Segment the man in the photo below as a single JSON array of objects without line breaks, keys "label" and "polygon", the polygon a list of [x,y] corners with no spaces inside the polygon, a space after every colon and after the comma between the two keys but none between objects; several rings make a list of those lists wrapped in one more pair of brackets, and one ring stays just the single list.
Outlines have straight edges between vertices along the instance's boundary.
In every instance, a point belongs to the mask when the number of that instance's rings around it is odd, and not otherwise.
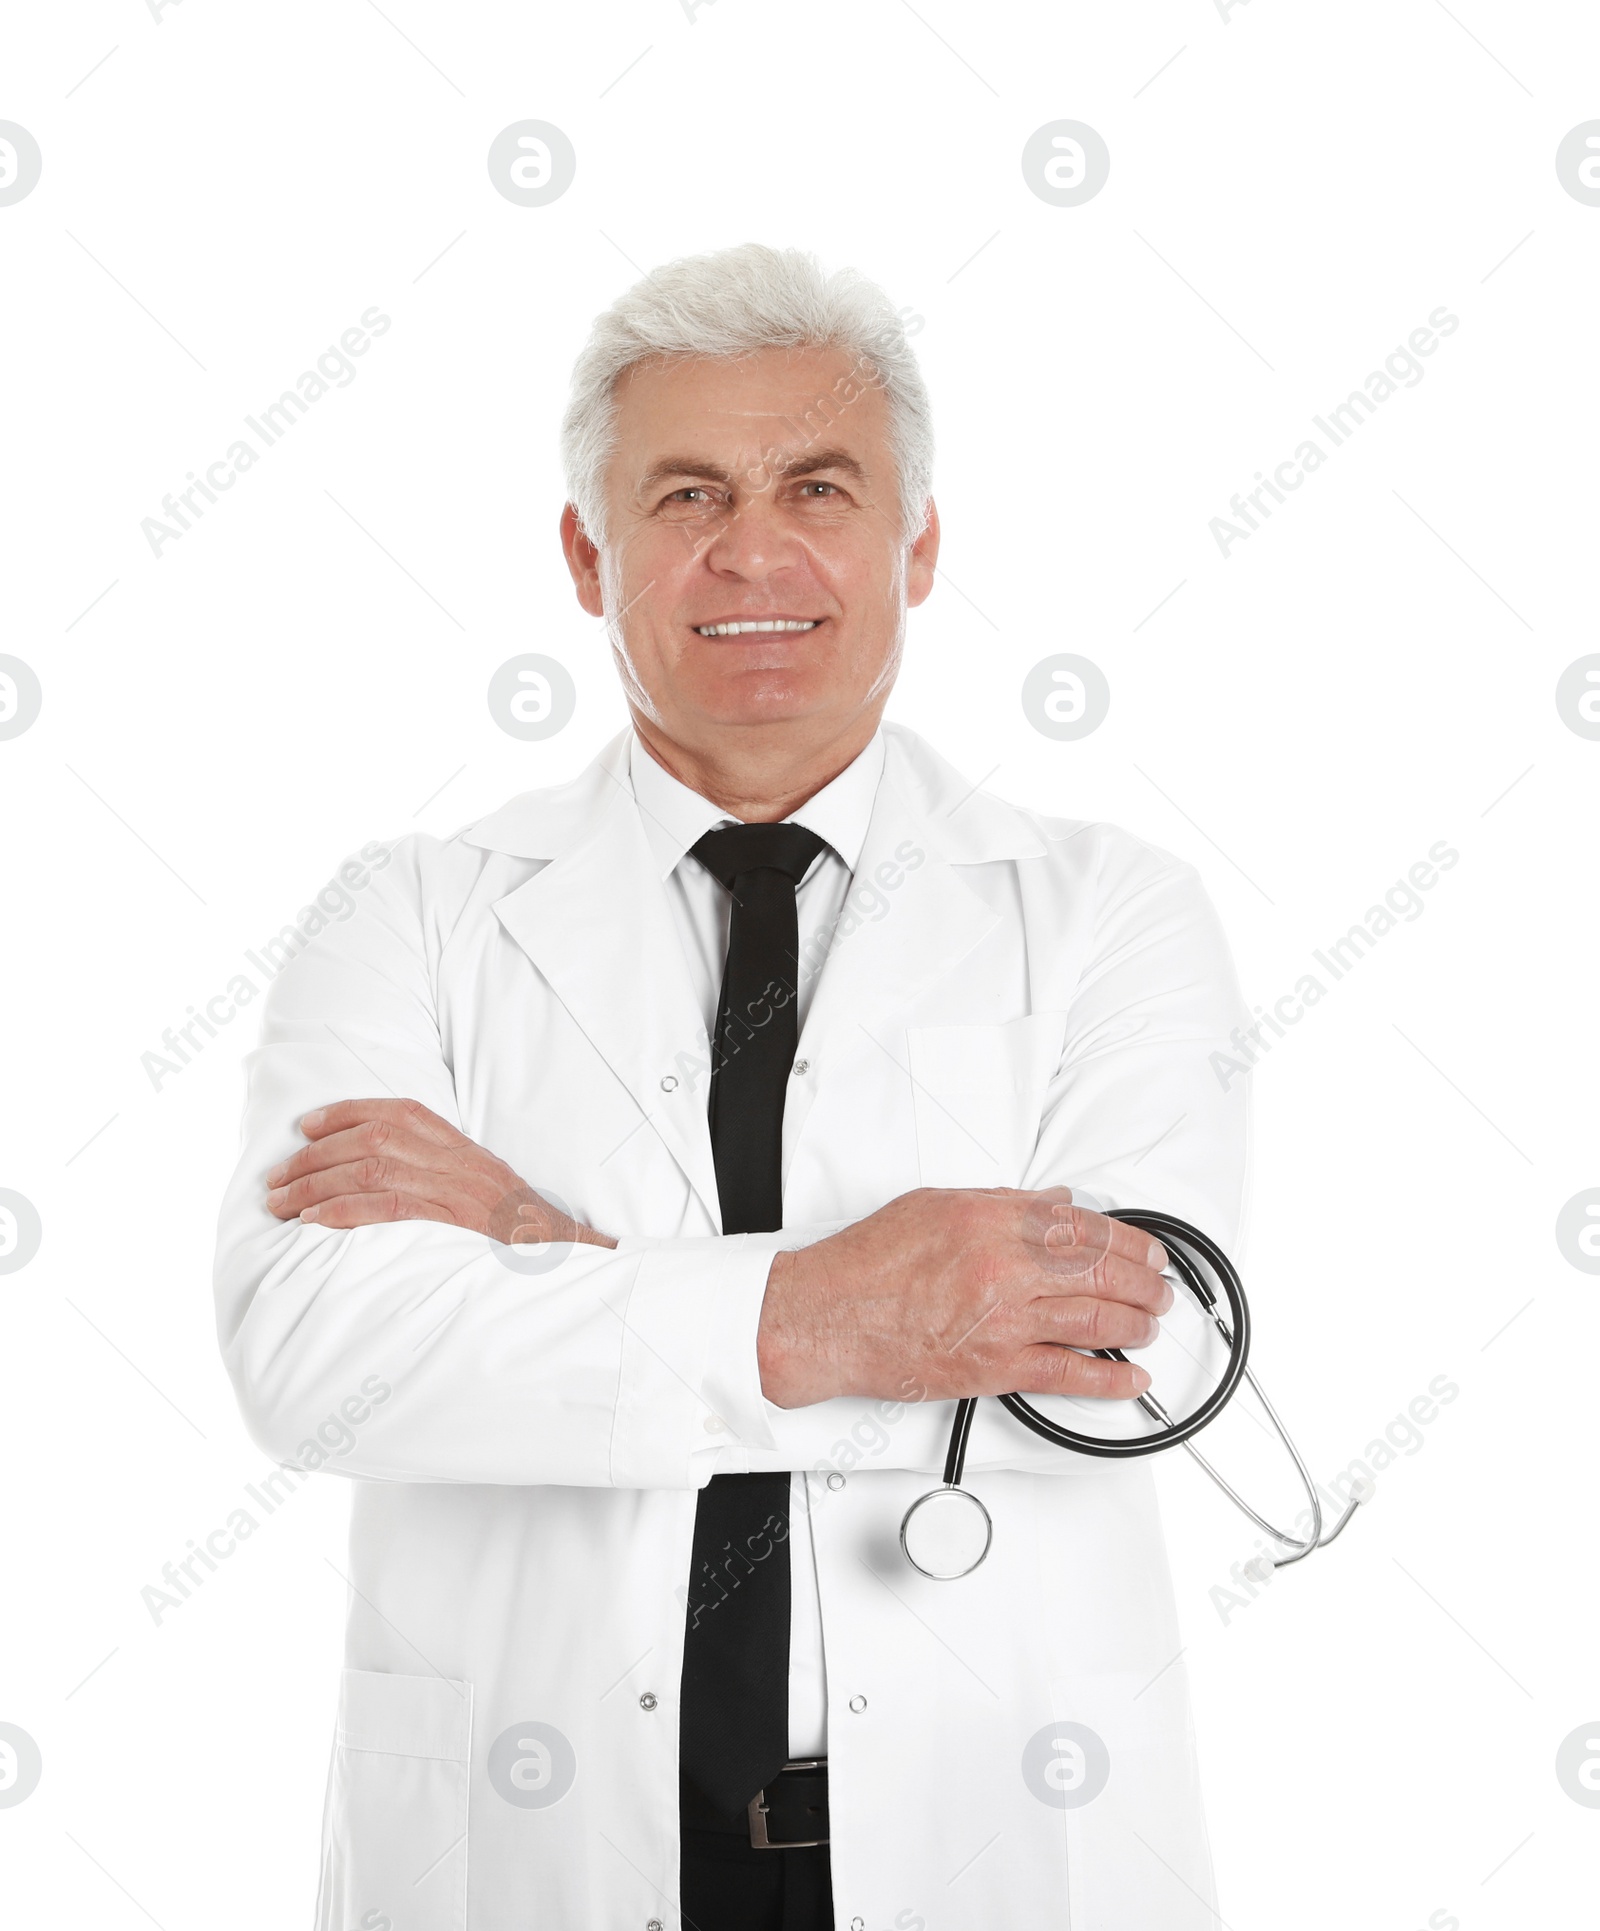
[{"label": "man", "polygon": [[1244,1016],[1223,939],[1193,870],[1109,826],[1042,819],[981,793],[883,710],[938,557],[926,396],[895,313],[872,285],[755,245],[678,263],[645,279],[599,321],[574,377],[562,537],[582,608],[605,619],[633,725],[572,783],[524,795],[448,840],[405,838],[345,920],[274,982],[251,1072],[244,1152],[223,1212],[217,1279],[222,1345],[254,1438],[289,1463],[331,1418],[354,1493],[347,1658],[325,1821],[319,1931],[386,1919],[399,1931],[962,1927],[1209,1931],[1211,1882],[1173,1604],[1147,1465],[1065,1455],[983,1402],[966,1467],[995,1525],[989,1558],[961,1581],[928,1581],[901,1554],[901,1516],[940,1474],[954,1398],[1014,1391],[1115,1403],[1148,1385],[1144,1369],[1084,1350],[1146,1347],[1171,1300],[1160,1246],[1096,1209],[1159,1205],[1234,1245],[1243,1169],[1244,1103],[1207,1065]]}]

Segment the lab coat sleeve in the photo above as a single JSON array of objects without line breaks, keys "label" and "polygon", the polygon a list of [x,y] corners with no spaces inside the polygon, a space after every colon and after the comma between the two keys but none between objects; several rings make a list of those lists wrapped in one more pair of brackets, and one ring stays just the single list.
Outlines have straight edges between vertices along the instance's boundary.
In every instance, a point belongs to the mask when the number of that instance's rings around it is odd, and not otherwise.
[{"label": "lab coat sleeve", "polygon": [[416,1098],[459,1128],[453,1080],[441,1045],[433,986],[439,955],[481,860],[428,839],[405,839],[360,895],[355,912],[316,937],[273,981],[266,996],[260,1047],[250,1056],[241,1155],[221,1211],[215,1278],[220,1345],[251,1437],[277,1460],[374,1480],[693,1488],[715,1472],[705,1423],[728,1391],[705,1386],[714,1343],[729,1326],[752,1332],[779,1234],[629,1243],[614,1251],[577,1245],[551,1270],[531,1275],[507,1264],[520,1251],[443,1223],[416,1221],[339,1230],[277,1220],[265,1206],[265,1172],[302,1144],[297,1122],[310,1109],[337,1099],[382,1094]]},{"label": "lab coat sleeve", "polygon": [[1067,1018],[1061,1060],[1047,1093],[1034,1154],[1021,1184],[1029,1188],[1070,1185],[1076,1202],[1113,1214],[1120,1208],[1157,1209],[1193,1223],[1233,1255],[1241,1234],[1248,1131],[1248,1081],[1233,1034],[1251,1023],[1220,922],[1195,869],[1110,827],[1096,827],[1101,842],[1094,940],[1065,1004]]},{"label": "lab coat sleeve", "polygon": [[[1111,827],[1099,827],[1096,941],[1070,1001],[1061,1063],[1048,1094],[1034,1156],[1023,1183],[1029,1187],[1070,1186],[1076,1203],[1114,1216],[1124,1209],[1157,1210],[1195,1225],[1238,1264],[1243,1233],[1251,1084],[1243,1058],[1252,1017],[1240,992],[1228,942],[1196,869]],[[1212,1391],[1220,1364],[1215,1354],[1186,1344],[1176,1324],[1153,1349],[1133,1354],[1155,1375],[1155,1391],[1173,1414],[1188,1414]],[[1091,1402],[1062,1417],[1071,1425],[1100,1429]],[[1196,1310],[1182,1287],[1172,1323],[1194,1319]],[[996,1433],[996,1417],[985,1414],[980,1458]],[[1001,1411],[999,1419],[1011,1431],[1021,1426]]]},{"label": "lab coat sleeve", "polygon": [[[743,1295],[735,1279],[723,1293],[713,1313],[701,1387],[708,1409],[700,1457],[709,1457],[709,1473],[748,1471],[745,1450],[772,1450],[778,1445],[772,1421],[783,1413],[766,1401],[762,1388],[756,1347],[762,1299]],[[847,1219],[792,1226],[761,1238],[771,1251],[792,1250],[815,1243],[853,1223]],[[619,1241],[619,1251],[630,1252],[681,1245],[668,1237],[626,1236]]]}]

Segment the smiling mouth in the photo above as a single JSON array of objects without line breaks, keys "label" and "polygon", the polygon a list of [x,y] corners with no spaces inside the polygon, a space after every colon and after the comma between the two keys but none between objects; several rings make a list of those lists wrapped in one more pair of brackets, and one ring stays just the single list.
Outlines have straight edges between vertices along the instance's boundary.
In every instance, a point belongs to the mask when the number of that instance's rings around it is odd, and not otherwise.
[{"label": "smiling mouth", "polygon": [[734,636],[757,633],[801,633],[815,628],[821,620],[774,619],[770,620],[743,620],[695,626],[697,633],[705,637]]}]

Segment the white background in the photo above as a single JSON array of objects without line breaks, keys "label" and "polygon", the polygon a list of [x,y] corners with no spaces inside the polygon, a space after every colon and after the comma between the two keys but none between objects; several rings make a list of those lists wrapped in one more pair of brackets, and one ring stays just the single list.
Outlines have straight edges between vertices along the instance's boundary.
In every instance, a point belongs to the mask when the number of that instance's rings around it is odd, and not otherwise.
[{"label": "white background", "polygon": [[[1042,9],[886,0],[447,7],[435,4],[97,0],[13,11],[0,40],[0,110],[41,144],[41,183],[1,215],[7,650],[44,685],[39,722],[0,749],[8,921],[0,1180],[40,1209],[42,1250],[0,1284],[5,1573],[0,1714],[40,1742],[44,1781],[0,1822],[8,1922],[278,1928],[308,1923],[345,1592],[341,1484],[310,1482],[157,1627],[139,1592],[239,1506],[268,1463],[245,1439],[214,1344],[209,1279],[215,1209],[234,1154],[250,1011],[157,1092],[140,1063],[368,838],[453,829],[517,791],[574,773],[623,720],[599,628],[576,609],[557,549],[556,425],[583,330],[639,268],[754,237],[864,267],[912,314],[937,413],[945,579],[920,613],[892,710],[993,791],[1061,815],[1108,817],[1199,865],[1231,935],[1249,999],[1269,1004],[1441,838],[1460,862],[1253,1072],[1256,1136],[1245,1275],[1258,1307],[1258,1364],[1321,1477],[1332,1478],[1441,1374],[1459,1386],[1337,1547],[1226,1612],[1215,1595],[1255,1538],[1184,1462],[1163,1475],[1226,1924],[1239,1931],[1565,1926],[1590,1911],[1600,1818],[1557,1783],[1557,1745],[1599,1714],[1591,1446],[1600,1281],[1562,1259],[1556,1213],[1600,1177],[1593,1107],[1594,816],[1599,750],[1557,715],[1556,678],[1595,641],[1595,208],[1562,190],[1556,144],[1600,108],[1600,22],[1588,8],[1413,0]],[[139,525],[374,303],[393,327],[200,523],[154,557]],[[1207,527],[1441,304],[1460,327],[1285,506],[1224,558]],[[579,710],[557,739],[527,745],[497,729],[484,700],[495,667],[534,648],[571,667]],[[1061,650],[1089,656],[1111,682],[1108,721],[1073,744],[1033,730],[1018,701],[1026,670]],[[531,210],[495,193],[484,160],[497,131],[530,116],[564,128],[579,155],[571,191]],[[1111,148],[1109,185],[1080,208],[1048,206],[1023,180],[1023,141],[1057,118],[1088,121]]]}]

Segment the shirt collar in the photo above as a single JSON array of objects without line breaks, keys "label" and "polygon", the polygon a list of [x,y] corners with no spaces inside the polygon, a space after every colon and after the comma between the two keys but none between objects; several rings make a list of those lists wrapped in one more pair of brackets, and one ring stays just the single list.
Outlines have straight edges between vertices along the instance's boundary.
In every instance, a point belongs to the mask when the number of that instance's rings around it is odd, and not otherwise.
[{"label": "shirt collar", "polygon": [[[635,733],[630,733],[628,763],[630,780],[649,844],[663,880],[670,876],[690,848],[707,830],[736,822],[725,811],[676,779],[657,762]],[[853,873],[863,844],[884,765],[885,747],[881,727],[854,761],[784,821],[803,825],[824,839]]]}]

